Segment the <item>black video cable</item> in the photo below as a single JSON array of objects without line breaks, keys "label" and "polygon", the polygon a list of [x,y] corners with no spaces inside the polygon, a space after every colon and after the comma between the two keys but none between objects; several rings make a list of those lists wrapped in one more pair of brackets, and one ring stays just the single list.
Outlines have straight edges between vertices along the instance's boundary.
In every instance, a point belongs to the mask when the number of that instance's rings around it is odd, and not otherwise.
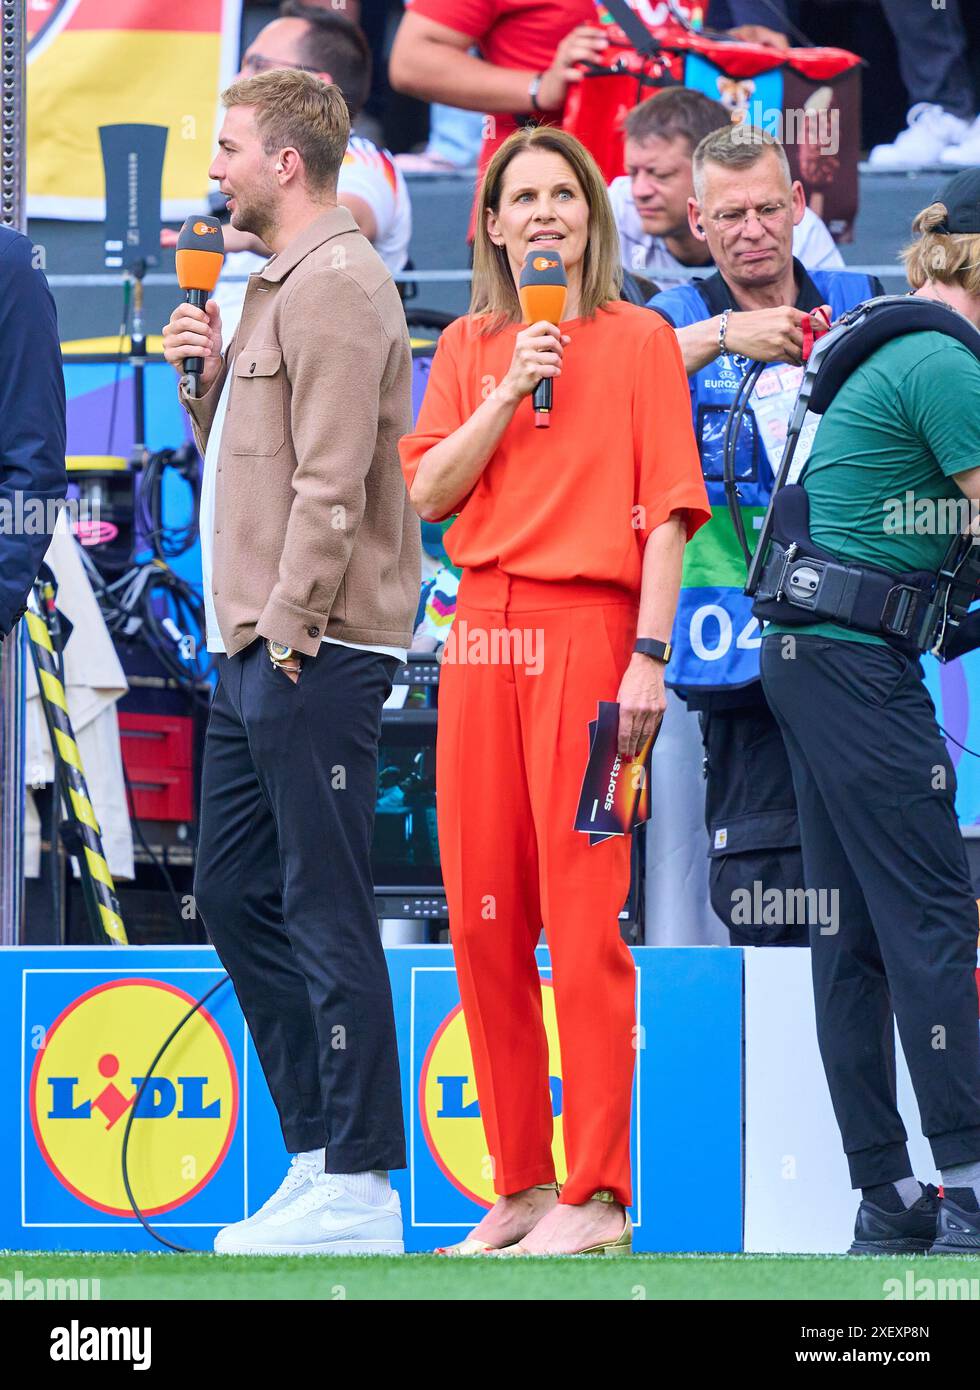
[{"label": "black video cable", "polygon": [[128,1148],[131,1130],[138,1106],[148,1084],[157,1066],[170,1045],[189,1021],[216,992],[229,982],[230,977],[226,974],[201,997],[176,1024],[157,1052],[139,1086],[131,1104],[124,1133],[121,1154],[122,1176],[127,1197],[134,1214],[147,1233],[160,1243],[176,1253],[188,1253],[197,1254],[202,1252],[172,1242],[152,1227],[137,1204],[130,1181],[128,1169]]}]

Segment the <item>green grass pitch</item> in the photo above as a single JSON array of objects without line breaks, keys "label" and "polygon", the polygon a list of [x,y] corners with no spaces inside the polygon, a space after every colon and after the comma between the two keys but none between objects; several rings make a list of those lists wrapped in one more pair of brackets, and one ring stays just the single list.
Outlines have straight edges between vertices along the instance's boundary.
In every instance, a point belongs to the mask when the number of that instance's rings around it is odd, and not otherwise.
[{"label": "green grass pitch", "polygon": [[904,1290],[907,1279],[973,1280],[973,1298],[980,1289],[980,1260],[926,1257],[767,1256],[763,1255],[648,1255],[625,1258],[449,1259],[425,1255],[394,1257],[238,1257],[209,1255],[0,1252],[0,1280],[56,1279],[99,1280],[101,1300],[484,1300],[808,1300],[829,1299],[882,1301],[888,1280],[900,1280]]}]

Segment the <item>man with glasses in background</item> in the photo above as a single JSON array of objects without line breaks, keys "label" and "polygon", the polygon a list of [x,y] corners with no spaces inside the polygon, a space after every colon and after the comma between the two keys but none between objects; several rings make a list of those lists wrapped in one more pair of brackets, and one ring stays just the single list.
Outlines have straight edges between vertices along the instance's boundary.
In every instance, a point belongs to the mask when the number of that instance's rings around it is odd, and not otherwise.
[{"label": "man with glasses in background", "polygon": [[[654,94],[628,112],[624,122],[624,161],[627,172],[611,181],[609,195],[620,236],[624,269],[652,280],[662,291],[688,282],[693,271],[709,275],[714,269],[706,240],[690,230],[687,205],[693,194],[692,158],[695,148],[709,133],[731,126],[731,111],[702,92],[682,87],[668,87]],[[844,268],[844,261],[826,225],[809,206],[804,208],[802,219],[793,227],[792,252],[808,269]]]},{"label": "man with glasses in background", "polygon": [[802,184],[792,179],[785,151],[777,140],[757,128],[740,125],[716,130],[701,140],[693,154],[694,195],[687,202],[691,235],[706,245],[717,271],[704,279],[656,294],[649,303],[675,327],[690,380],[695,427],[713,518],[688,545],[667,680],[700,717],[703,744],[711,903],[736,945],[806,945],[808,924],[789,913],[766,913],[767,921],[745,920],[745,903],[764,901],[765,890],[776,889],[786,904],[804,901],[788,894],[803,888],[799,827],[791,774],[779,730],[765,700],[759,678],[760,630],[743,590],[747,571],[725,492],[723,455],[726,425],[742,380],[756,361],[772,364],[760,377],[744,415],[735,456],[737,503],[750,549],[769,499],[801,373],[805,323],[818,331],[854,305],[883,291],[874,278],[842,270],[807,270],[793,254],[793,235],[807,208]]}]

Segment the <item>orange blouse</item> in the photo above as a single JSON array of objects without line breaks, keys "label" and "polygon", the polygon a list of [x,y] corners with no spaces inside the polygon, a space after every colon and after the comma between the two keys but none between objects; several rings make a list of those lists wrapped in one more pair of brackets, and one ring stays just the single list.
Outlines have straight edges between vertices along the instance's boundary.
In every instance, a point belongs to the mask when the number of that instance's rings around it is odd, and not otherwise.
[{"label": "orange blouse", "polygon": [[[551,580],[581,579],[616,584],[639,595],[643,547],[650,532],[677,511],[686,511],[688,539],[711,516],[692,424],[689,386],[675,332],[656,311],[612,300],[590,320],[573,318],[560,326],[571,340],[565,347],[561,377],[554,379],[554,402],[549,429],[535,429],[531,395],[523,400],[445,538],[448,555],[461,568],[495,564],[514,576]],[[507,373],[521,324],[482,338],[474,330],[481,320],[466,316],[455,321],[440,337],[415,431],[400,439],[402,470],[410,487],[425,452],[460,427]]]}]

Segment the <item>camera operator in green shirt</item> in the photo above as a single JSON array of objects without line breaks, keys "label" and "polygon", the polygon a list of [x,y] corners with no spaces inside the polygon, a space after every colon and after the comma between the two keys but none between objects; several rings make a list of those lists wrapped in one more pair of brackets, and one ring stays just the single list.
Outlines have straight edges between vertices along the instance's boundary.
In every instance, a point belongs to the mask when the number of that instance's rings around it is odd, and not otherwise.
[{"label": "camera operator in green shirt", "polygon": [[[862,1189],[853,1253],[980,1253],[980,1034],[976,988],[977,905],[955,810],[955,775],[919,665],[881,635],[829,621],[802,626],[769,624],[762,641],[761,668],[764,691],[784,736],[798,802],[806,887],[826,892],[834,906],[831,922],[810,928],[818,1043],[854,1186]],[[837,559],[899,573],[938,570],[952,538],[975,518],[980,491],[980,361],[968,347],[943,332],[919,331],[896,337],[876,349],[843,383],[823,416],[800,481],[809,499],[811,541]],[[902,253],[915,295],[942,301],[980,328],[980,169],[958,174],[912,224],[919,238]],[[943,1198],[913,1177],[896,1098],[893,1016],[898,1026],[922,1120],[944,1188]]]}]

